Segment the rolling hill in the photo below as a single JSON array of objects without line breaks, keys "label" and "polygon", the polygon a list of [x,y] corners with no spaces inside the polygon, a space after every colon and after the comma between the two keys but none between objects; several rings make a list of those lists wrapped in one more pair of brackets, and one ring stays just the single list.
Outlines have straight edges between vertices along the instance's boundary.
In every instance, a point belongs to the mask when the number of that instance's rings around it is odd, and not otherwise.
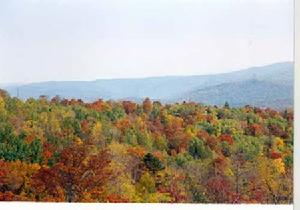
[{"label": "rolling hill", "polygon": [[220,105],[227,101],[233,106],[242,106],[248,104],[259,106],[269,106],[275,108],[293,106],[293,85],[294,71],[292,62],[285,62],[264,66],[251,68],[227,73],[210,75],[188,76],[173,76],[157,77],[134,79],[103,79],[91,81],[55,81],[36,83],[21,85],[12,85],[3,87],[14,97],[18,94],[20,98],[25,99],[32,97],[36,98],[41,95],[45,95],[51,97],[58,95],[64,98],[82,98],[83,100],[90,101],[100,98],[117,100],[132,99],[139,101],[146,97],[164,102],[179,102],[184,100],[201,102],[207,104],[213,104]]},{"label": "rolling hill", "polygon": [[236,107],[245,105],[245,104],[262,107],[271,107],[280,109],[285,107],[289,107],[293,102],[293,87],[291,84],[283,85],[275,84],[271,82],[261,81],[255,79],[251,80],[237,82],[227,83],[200,89],[185,94],[182,100],[190,101],[199,102],[207,104],[223,105],[227,100],[231,106]]}]

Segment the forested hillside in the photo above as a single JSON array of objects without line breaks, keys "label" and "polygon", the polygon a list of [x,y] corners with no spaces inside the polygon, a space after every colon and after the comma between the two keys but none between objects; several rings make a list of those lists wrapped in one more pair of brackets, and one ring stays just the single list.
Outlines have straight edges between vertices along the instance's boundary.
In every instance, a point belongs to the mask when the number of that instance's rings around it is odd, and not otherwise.
[{"label": "forested hillside", "polygon": [[99,100],[88,103],[78,99],[67,100],[56,97],[49,99],[42,97],[35,99],[30,98],[25,101],[9,96],[7,92],[0,90],[0,201],[45,201],[68,202],[157,202],[188,203],[277,203],[287,204],[293,202],[293,110],[286,110],[279,112],[268,108],[264,109],[248,106],[233,108],[227,103],[221,106],[207,106],[197,103],[180,103],[163,105],[157,101],[152,101],[147,98],[140,103],[129,101],[109,101]]}]

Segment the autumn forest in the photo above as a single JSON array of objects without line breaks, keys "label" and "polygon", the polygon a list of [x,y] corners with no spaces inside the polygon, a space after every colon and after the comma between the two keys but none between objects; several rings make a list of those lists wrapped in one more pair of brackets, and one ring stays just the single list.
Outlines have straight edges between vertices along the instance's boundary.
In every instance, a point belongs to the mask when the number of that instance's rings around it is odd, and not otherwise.
[{"label": "autumn forest", "polygon": [[11,96],[6,91],[0,90],[0,201],[76,202],[183,203],[246,203],[291,204],[293,200],[293,109],[277,110],[247,106],[236,108],[227,103],[222,106],[209,106],[198,103],[188,102],[165,104],[145,98],[143,102],[98,100],[91,102],[85,102],[79,99],[64,99],[59,97],[49,98],[42,96],[37,99],[22,100]]}]

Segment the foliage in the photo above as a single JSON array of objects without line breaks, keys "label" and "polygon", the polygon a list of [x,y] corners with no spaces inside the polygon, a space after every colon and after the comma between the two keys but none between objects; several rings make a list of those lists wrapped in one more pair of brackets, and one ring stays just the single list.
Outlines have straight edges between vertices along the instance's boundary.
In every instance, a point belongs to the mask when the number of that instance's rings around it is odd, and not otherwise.
[{"label": "foliage", "polygon": [[209,148],[205,146],[203,141],[197,138],[195,138],[190,142],[189,151],[190,154],[193,158],[198,159],[204,159],[209,157],[211,153],[210,149]]},{"label": "foliage", "polygon": [[280,111],[248,106],[237,108],[231,108],[228,103],[221,107],[203,105],[198,103],[164,104],[147,98],[139,104],[131,101],[109,101],[99,100],[88,103],[78,99],[62,99],[58,96],[49,100],[45,97],[23,101],[9,96],[5,91],[0,91],[0,200],[7,201],[93,202],[167,202],[222,203],[265,203],[288,204],[293,203],[293,110]]},{"label": "foliage", "polygon": [[150,153],[148,153],[144,156],[143,160],[146,166],[153,174],[156,173],[156,172],[164,169],[164,165],[163,164],[158,158],[154,156]]}]

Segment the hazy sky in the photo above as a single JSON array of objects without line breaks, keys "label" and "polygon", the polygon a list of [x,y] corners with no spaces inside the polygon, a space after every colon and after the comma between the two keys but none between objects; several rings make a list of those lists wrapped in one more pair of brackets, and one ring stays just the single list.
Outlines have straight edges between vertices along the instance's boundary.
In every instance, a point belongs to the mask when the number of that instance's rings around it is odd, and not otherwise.
[{"label": "hazy sky", "polygon": [[293,61],[293,0],[287,0],[0,0],[0,83],[15,82],[30,82],[54,80],[93,80],[99,78],[119,78],[156,76],[165,75],[192,75],[216,73],[235,70],[251,66],[269,64],[274,62]]}]

